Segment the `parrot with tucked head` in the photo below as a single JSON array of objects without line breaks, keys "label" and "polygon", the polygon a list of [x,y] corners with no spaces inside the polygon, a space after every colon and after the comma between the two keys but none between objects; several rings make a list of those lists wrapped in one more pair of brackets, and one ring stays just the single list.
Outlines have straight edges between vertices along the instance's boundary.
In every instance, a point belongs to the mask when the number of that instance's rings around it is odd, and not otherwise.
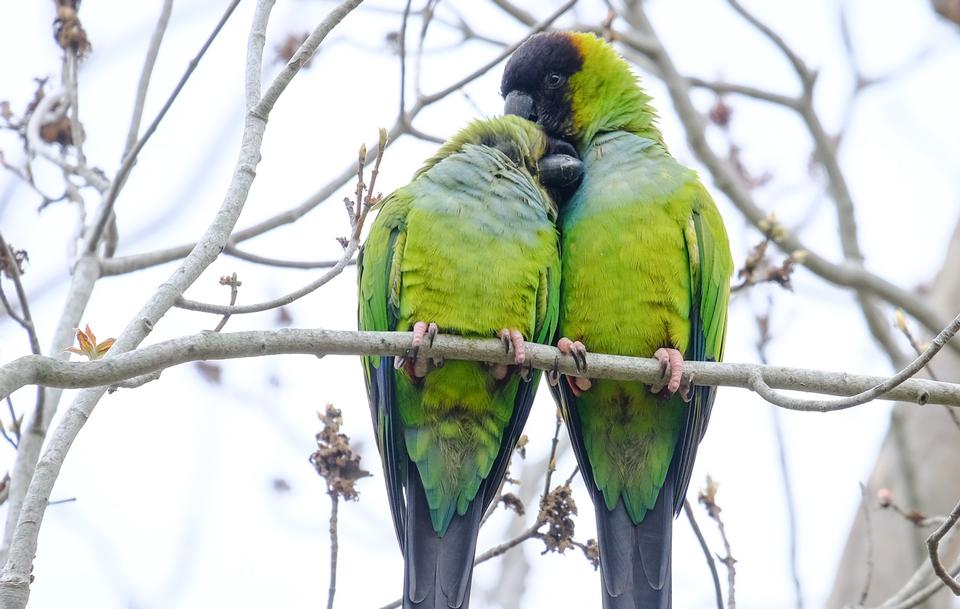
[{"label": "parrot with tucked head", "polygon": [[[669,153],[658,130],[650,100],[625,61],[608,44],[591,34],[559,32],[535,35],[518,48],[505,67],[501,86],[506,112],[538,122],[550,136],[572,144],[583,162],[582,184],[560,210],[562,265],[558,348],[574,356],[580,375],[564,377],[554,386],[586,485],[595,504],[604,609],[665,609],[671,606],[671,535],[673,519],[683,505],[697,449],[706,427],[715,394],[715,387],[692,387],[682,372],[684,360],[718,361],[722,358],[733,264],[723,221],[711,197],[694,172],[678,163]],[[586,349],[604,353],[657,358],[661,365],[661,380],[650,386],[639,383],[589,378]]]},{"label": "parrot with tucked head", "polygon": [[[369,399],[395,528],[404,557],[404,609],[467,609],[476,543],[482,515],[495,496],[528,415],[540,375],[524,367],[524,339],[545,343],[553,339],[558,316],[560,270],[556,204],[545,187],[563,189],[579,177],[579,159],[563,154],[547,155],[550,144],[540,127],[519,117],[511,116],[474,122],[451,139],[416,173],[411,183],[383,199],[359,257],[359,325],[362,330],[413,331],[412,345],[405,358],[365,357],[363,361]],[[438,331],[474,337],[501,337],[507,352],[514,351],[514,365],[491,365],[480,362],[428,360],[418,353],[422,345],[431,341]]]}]

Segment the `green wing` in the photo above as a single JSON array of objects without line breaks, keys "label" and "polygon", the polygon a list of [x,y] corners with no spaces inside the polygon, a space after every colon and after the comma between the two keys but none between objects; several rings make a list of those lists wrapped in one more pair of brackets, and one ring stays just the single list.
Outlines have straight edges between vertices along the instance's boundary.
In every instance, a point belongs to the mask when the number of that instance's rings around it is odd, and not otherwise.
[{"label": "green wing", "polygon": [[[455,138],[460,147],[447,146],[418,173],[414,181],[386,199],[372,227],[360,260],[360,328],[366,330],[407,330],[417,319],[436,321],[442,331],[477,336],[494,336],[500,327],[518,328],[532,341],[547,342],[555,331],[559,308],[559,248],[552,202],[529,174],[525,161],[546,149],[543,137],[532,123],[509,117],[487,123],[475,123]],[[493,383],[484,364],[452,361],[415,382],[392,367],[392,358],[364,357],[366,382],[396,528],[402,546],[410,510],[407,492],[414,466],[420,475],[436,532],[442,536],[455,512],[463,515],[475,498],[485,506],[493,498],[531,407],[539,374],[528,384],[515,376]],[[523,125],[513,141],[508,139],[512,128]]]},{"label": "green wing", "polygon": [[[359,300],[358,307],[359,326],[361,330],[378,331],[392,331],[396,329],[399,308],[400,268],[405,238],[405,222],[410,202],[401,190],[385,198],[371,227],[370,233],[358,257]],[[389,500],[397,535],[402,545],[405,522],[403,491],[408,460],[406,456],[395,403],[394,372],[391,357],[364,356],[363,365],[370,407],[386,479]]]},{"label": "green wing", "polygon": [[[700,185],[685,233],[685,239],[690,270],[691,310],[690,316],[691,330],[686,359],[697,361],[721,361],[723,353],[730,289],[729,279],[733,270],[726,233],[720,216],[708,192]],[[675,513],[679,513],[683,505],[699,443],[705,432],[716,394],[716,387],[695,387],[691,400],[686,409],[681,433],[674,458],[678,474],[674,500]]]}]

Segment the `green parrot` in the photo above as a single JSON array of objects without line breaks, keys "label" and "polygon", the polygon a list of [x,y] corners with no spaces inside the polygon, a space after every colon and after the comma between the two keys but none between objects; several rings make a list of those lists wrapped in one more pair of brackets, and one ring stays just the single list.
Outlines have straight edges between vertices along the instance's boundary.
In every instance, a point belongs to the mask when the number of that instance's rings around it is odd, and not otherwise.
[{"label": "green parrot", "polygon": [[[467,608],[476,543],[482,515],[495,496],[528,415],[540,377],[524,365],[524,338],[543,343],[553,340],[559,312],[560,262],[556,204],[540,178],[548,178],[550,188],[560,188],[579,177],[579,159],[558,153],[544,157],[551,143],[538,125],[515,116],[473,122],[440,148],[406,185],[384,199],[359,257],[359,325],[362,330],[413,331],[413,342],[406,358],[366,357],[363,361],[369,400],[383,464],[394,525],[405,560],[403,608]],[[508,353],[513,350],[515,366],[462,361],[427,361],[418,351],[439,329],[446,333],[478,337],[500,336]]]},{"label": "green parrot", "polygon": [[[722,217],[695,172],[679,164],[666,149],[649,99],[624,60],[606,43],[591,34],[558,32],[535,35],[517,50],[506,65],[501,86],[507,112],[538,122],[550,136],[574,145],[583,163],[582,184],[560,211],[562,270],[558,348],[573,355],[583,376],[564,378],[555,389],[586,485],[595,504],[604,609],[662,609],[671,607],[671,523],[683,504],[699,442],[703,436],[715,396],[715,387],[692,387],[682,374],[683,360],[718,361],[722,358],[733,264]],[[596,352],[657,358],[661,362],[662,380],[651,387],[640,383],[587,378],[586,347]]]}]

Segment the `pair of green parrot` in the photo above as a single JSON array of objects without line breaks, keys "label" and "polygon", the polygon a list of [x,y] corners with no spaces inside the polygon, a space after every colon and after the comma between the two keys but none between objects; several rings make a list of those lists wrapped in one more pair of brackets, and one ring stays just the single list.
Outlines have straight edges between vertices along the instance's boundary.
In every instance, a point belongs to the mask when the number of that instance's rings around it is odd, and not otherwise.
[{"label": "pair of green parrot", "polygon": [[[507,63],[502,80],[506,116],[472,123],[439,149],[409,183],[384,199],[358,260],[360,329],[414,332],[407,358],[365,357],[364,372],[395,528],[404,556],[404,609],[467,609],[478,532],[483,514],[496,494],[529,412],[540,376],[524,367],[523,341],[552,344],[575,357],[581,374],[551,383],[596,511],[604,609],[662,609],[671,607],[671,527],[684,499],[698,445],[705,431],[716,388],[689,386],[682,375],[683,360],[716,361],[722,357],[733,263],[722,218],[696,174],[669,155],[655,124],[655,111],[625,61],[606,43],[591,34],[560,32],[535,35],[520,47]],[[500,336],[514,356],[514,366],[424,359],[417,350],[438,332],[480,337]],[[588,378],[586,347],[595,352],[658,358],[663,380],[656,385]]]}]

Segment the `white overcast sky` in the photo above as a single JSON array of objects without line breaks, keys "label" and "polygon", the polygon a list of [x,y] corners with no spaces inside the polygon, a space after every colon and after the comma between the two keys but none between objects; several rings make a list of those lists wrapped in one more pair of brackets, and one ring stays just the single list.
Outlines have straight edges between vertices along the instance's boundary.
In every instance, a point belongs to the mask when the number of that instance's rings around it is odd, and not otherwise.
[{"label": "white overcast sky", "polygon": [[[359,363],[353,358],[280,357],[223,363],[221,385],[206,383],[193,365],[167,370],[158,382],[105,397],[72,448],[52,498],[78,500],[48,509],[39,545],[30,607],[164,608],[225,607],[316,607],[325,603],[328,580],[327,496],[307,460],[319,428],[315,413],[330,401],[344,410],[345,426],[375,477],[360,481],[361,501],[341,506],[338,607],[376,608],[399,596],[401,567],[372,438]],[[849,0],[853,37],[866,75],[884,75],[930,47],[929,55],[907,74],[861,97],[841,155],[856,200],[861,242],[870,268],[908,289],[933,277],[958,217],[960,149],[960,36],[935,19],[926,0]],[[373,9],[403,3],[371,2],[348,17],[278,103],[269,124],[258,175],[240,222],[241,228],[300,202],[351,162],[361,141],[374,141],[377,127],[392,125],[397,107],[398,61],[387,49],[386,34],[399,28],[398,15]],[[121,256],[184,242],[200,234],[221,201],[236,158],[242,121],[242,66],[254,0],[244,1],[142,155],[118,203]],[[744,609],[792,606],[784,504],[769,407],[744,390],[722,389],[694,476],[694,490],[708,473],[722,483],[719,497],[736,556],[738,604]],[[809,608],[823,605],[859,496],[858,482],[866,479],[886,428],[888,406],[876,403],[832,415],[782,413],[798,510],[800,575]],[[800,269],[792,293],[764,287],[733,300],[727,360],[756,362],[754,316],[774,302],[769,357],[774,364],[885,374],[888,362],[872,343],[853,298]],[[81,110],[88,160],[112,174],[118,165],[139,70],[160,2],[85,1],[80,13],[94,50],[81,67]],[[757,198],[789,226],[804,220],[802,237],[832,259],[840,258],[833,211],[820,178],[809,171],[810,140],[794,116],[763,104],[734,99],[733,133],[751,170],[774,175]],[[650,14],[683,72],[794,93],[799,87],[785,60],[719,0],[650,0]],[[45,350],[66,291],[77,210],[61,202],[37,215],[38,197],[6,173],[0,173],[0,226],[6,239],[31,254],[26,282]],[[798,3],[749,2],[821,74],[816,103],[829,129],[839,126],[852,83],[839,32],[837,0]],[[52,1],[8,5],[0,22],[0,93],[19,113],[34,93],[34,77],[58,77],[60,58],[51,38]],[[599,606],[599,577],[579,554],[541,556],[538,542],[520,548],[532,570],[521,606]],[[225,1],[177,0],[153,79],[145,116],[153,116],[214,24]],[[343,191],[298,223],[245,244],[248,250],[275,257],[321,259],[340,255],[335,237],[346,234]],[[115,336],[174,265],[101,281],[83,319],[102,337]],[[191,298],[221,303],[227,296],[217,277],[237,270],[242,281],[241,304],[281,295],[315,278],[316,272],[266,269],[223,256],[188,293]],[[474,116],[500,114],[499,67],[416,120],[419,129],[445,138]],[[435,91],[500,52],[480,41],[450,51],[457,35],[434,24],[423,63],[425,92]],[[289,307],[295,326],[355,329],[355,274],[351,268],[326,287]],[[674,560],[675,608],[711,607],[713,593],[703,559],[683,519],[677,522]],[[268,31],[267,76],[277,69],[271,49],[287,35],[311,29],[332,5],[329,1],[279,1]],[[405,138],[387,152],[378,185],[385,192],[403,184],[436,146]],[[454,6],[479,32],[511,42],[524,32],[494,7],[472,0],[440,2],[440,16]],[[531,465],[544,459],[555,409],[543,390],[528,424]],[[150,342],[211,328],[217,318],[174,310],[157,325]],[[473,607],[493,607],[503,568],[523,568],[515,558],[476,569]],[[651,85],[668,145],[679,159],[694,162],[662,87]],[[720,195],[737,263],[760,238]],[[0,319],[0,362],[27,352],[22,331]],[[480,548],[503,539],[515,516],[499,514],[481,534]],[[594,536],[590,504],[578,480],[578,539]],[[231,319],[228,330],[276,327],[275,312]],[[57,172],[41,160],[32,166],[43,189],[58,192]],[[598,24],[607,14],[602,2],[582,1],[578,20]],[[10,163],[24,162],[18,139],[0,131],[0,148]],[[18,410],[32,405],[32,389],[14,394]],[[14,451],[0,444],[0,471],[12,464]],[[544,17],[558,2],[524,3]],[[565,478],[574,465],[567,450],[558,469]],[[711,543],[720,550],[713,525],[700,517]],[[710,108],[711,95],[697,95],[701,109]],[[286,480],[289,491],[275,491],[274,480]],[[66,391],[61,410],[76,393]]]}]

